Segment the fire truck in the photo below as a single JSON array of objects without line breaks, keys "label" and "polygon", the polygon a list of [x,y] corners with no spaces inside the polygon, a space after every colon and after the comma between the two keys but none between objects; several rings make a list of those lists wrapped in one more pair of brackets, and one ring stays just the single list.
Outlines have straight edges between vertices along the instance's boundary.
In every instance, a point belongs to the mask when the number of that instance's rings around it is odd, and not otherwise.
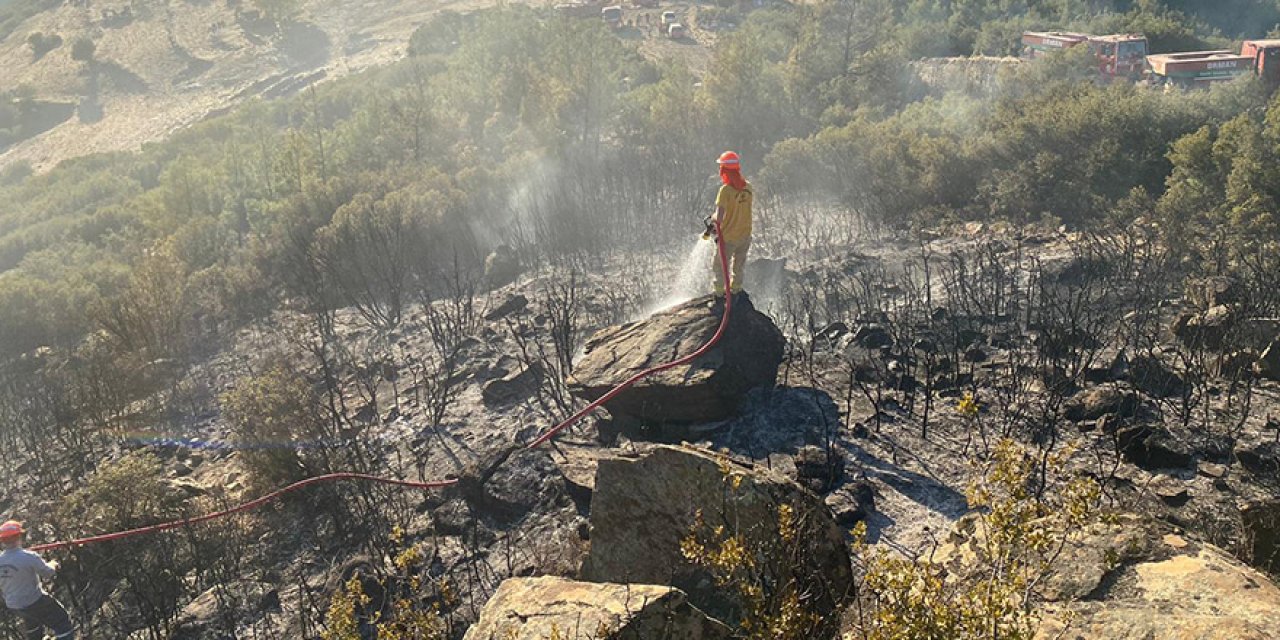
[{"label": "fire truck", "polygon": [[1239,54],[1224,50],[1167,53],[1148,55],[1147,39],[1139,34],[1118,34],[1099,36],[1072,32],[1046,31],[1042,32],[1025,32],[1022,37],[1023,57],[1033,59],[1082,44],[1086,45],[1096,58],[1099,77],[1104,80],[1149,80],[1151,84],[1193,87],[1205,86],[1251,74],[1259,76],[1273,86],[1280,86],[1280,39],[1244,41]]},{"label": "fire truck", "polygon": [[1245,40],[1242,45],[1241,55],[1249,58],[1255,74],[1272,86],[1280,85],[1280,39],[1271,39],[1269,40]]},{"label": "fire truck", "polygon": [[1098,36],[1080,33],[1051,31],[1047,32],[1027,32],[1022,35],[1023,56],[1032,59],[1084,43],[1095,56],[1100,77],[1107,79],[1140,79],[1145,73],[1148,44],[1145,36],[1138,34],[1117,34]]},{"label": "fire truck", "polygon": [[1243,43],[1239,55],[1227,50],[1219,50],[1160,54],[1148,56],[1149,78],[1153,84],[1191,87],[1204,86],[1248,75],[1256,75],[1273,86],[1280,84],[1280,40],[1248,40]]},{"label": "fire truck", "polygon": [[1250,58],[1223,50],[1170,53],[1147,56],[1150,67],[1150,81],[1156,85],[1170,84],[1187,87],[1205,86],[1218,82],[1227,81],[1253,73]]}]

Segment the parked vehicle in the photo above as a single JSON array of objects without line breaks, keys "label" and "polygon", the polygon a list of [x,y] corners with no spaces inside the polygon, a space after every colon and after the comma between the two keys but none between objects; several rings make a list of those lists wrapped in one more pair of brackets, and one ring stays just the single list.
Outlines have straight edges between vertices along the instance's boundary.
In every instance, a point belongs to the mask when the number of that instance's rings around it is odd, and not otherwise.
[{"label": "parked vehicle", "polygon": [[1147,57],[1149,78],[1153,84],[1195,87],[1208,85],[1250,75],[1256,75],[1273,86],[1280,83],[1280,40],[1248,40],[1243,42],[1240,53],[1236,54],[1228,50],[1220,50],[1158,54]]},{"label": "parked vehicle", "polygon": [[1023,57],[1035,59],[1051,52],[1085,44],[1097,59],[1099,75],[1106,79],[1121,79],[1140,80],[1146,71],[1146,58],[1149,45],[1145,36],[1138,34],[1116,34],[1100,36],[1079,33],[1050,31],[1046,32],[1027,32],[1022,35]]},{"label": "parked vehicle", "polygon": [[1250,58],[1253,72],[1269,84],[1275,86],[1280,83],[1280,39],[1272,39],[1268,40],[1247,40],[1242,43],[1241,55]]},{"label": "parked vehicle", "polygon": [[1022,35],[1023,57],[1034,59],[1049,53],[1085,44],[1097,59],[1099,77],[1105,80],[1147,80],[1153,84],[1193,87],[1204,86],[1252,74],[1262,78],[1273,86],[1280,85],[1280,39],[1244,41],[1239,54],[1226,50],[1179,52],[1147,55],[1147,39],[1140,34],[1117,34],[1100,36],[1070,32],[1029,32]]},{"label": "parked vehicle", "polygon": [[1170,84],[1182,86],[1201,86],[1234,79],[1252,73],[1251,60],[1247,57],[1234,54],[1227,50],[1186,52],[1159,54],[1148,56],[1147,60],[1150,67],[1150,79],[1155,84]]},{"label": "parked vehicle", "polygon": [[602,19],[614,29],[620,28],[623,16],[623,8],[618,5],[612,5],[601,8],[601,13]]}]

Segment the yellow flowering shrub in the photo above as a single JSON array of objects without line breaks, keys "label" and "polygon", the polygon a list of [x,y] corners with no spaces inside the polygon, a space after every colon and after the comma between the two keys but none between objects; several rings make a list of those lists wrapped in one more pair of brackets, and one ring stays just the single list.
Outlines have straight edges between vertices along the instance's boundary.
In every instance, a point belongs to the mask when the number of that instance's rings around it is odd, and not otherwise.
[{"label": "yellow flowering shrub", "polygon": [[[777,539],[755,544],[741,531],[730,531],[724,524],[708,525],[701,510],[696,511],[693,524],[681,543],[681,552],[686,560],[709,571],[718,586],[735,594],[742,607],[739,625],[743,637],[762,640],[796,640],[812,638],[823,620],[805,607],[804,588],[793,578],[785,578],[796,556],[804,551],[804,529],[793,505],[782,503],[775,507]],[[718,465],[731,496],[741,490],[745,474],[733,468],[727,457],[721,457]]]},{"label": "yellow flowering shrub", "polygon": [[[416,571],[426,559],[418,545],[404,545],[392,562],[398,570],[399,595],[384,610],[366,614],[376,630],[376,640],[441,640],[450,637],[450,626],[441,614],[439,602],[426,609],[412,596],[422,591],[423,583]],[[372,601],[366,594],[358,576],[354,576],[332,596],[327,617],[327,629],[321,634],[322,640],[361,640],[360,628],[362,614]],[[450,606],[457,603],[456,593],[449,581],[445,580],[435,585],[441,601]],[[403,544],[403,532],[398,529],[392,533],[392,539],[399,544]]]},{"label": "yellow flowering shrub", "polygon": [[[1035,458],[1007,439],[995,446],[991,466],[983,478],[970,486],[966,494],[971,507],[976,509],[974,530],[965,543],[972,557],[965,558],[963,568],[945,562],[964,554],[945,548],[935,557],[909,558],[888,550],[875,549],[865,541],[866,527],[861,523],[854,529],[855,553],[864,567],[863,592],[855,617],[855,630],[845,637],[863,640],[964,640],[991,639],[1020,640],[1033,638],[1039,621],[1035,611],[1035,586],[1048,574],[1071,534],[1096,518],[1100,491],[1096,483],[1087,478],[1072,478],[1052,496],[1036,498],[1028,488],[1036,467]],[[1051,471],[1060,471],[1069,452],[1050,456],[1046,463]]]}]

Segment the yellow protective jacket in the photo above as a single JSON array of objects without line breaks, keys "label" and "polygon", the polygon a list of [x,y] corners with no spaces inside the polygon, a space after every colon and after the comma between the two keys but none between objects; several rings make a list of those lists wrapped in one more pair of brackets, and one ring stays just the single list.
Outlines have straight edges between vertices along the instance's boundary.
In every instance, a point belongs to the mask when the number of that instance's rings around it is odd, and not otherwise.
[{"label": "yellow protective jacket", "polygon": [[752,213],[753,191],[749,181],[744,189],[740,191],[727,184],[721,187],[717,196],[716,205],[724,211],[719,221],[721,234],[725,242],[731,244],[741,242],[750,238],[752,230]]}]

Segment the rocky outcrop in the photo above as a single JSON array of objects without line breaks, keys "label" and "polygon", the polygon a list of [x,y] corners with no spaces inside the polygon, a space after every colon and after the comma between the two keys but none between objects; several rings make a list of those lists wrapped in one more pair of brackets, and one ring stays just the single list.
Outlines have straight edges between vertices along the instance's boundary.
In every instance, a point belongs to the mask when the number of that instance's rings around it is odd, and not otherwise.
[{"label": "rocky outcrop", "polygon": [[1265,577],[1216,547],[1192,544],[1176,535],[1165,535],[1151,556],[1121,568],[1114,587],[1100,600],[1089,600],[1048,607],[1037,638],[1075,637],[1120,640],[1272,640],[1280,629],[1280,590]]},{"label": "rocky outcrop", "polygon": [[499,246],[487,256],[484,262],[484,282],[492,290],[515,282],[523,272],[519,257],[513,248],[505,244]]},{"label": "rocky outcrop", "polygon": [[[744,394],[753,387],[774,384],[785,346],[785,338],[771,320],[744,300],[733,304],[729,325],[719,344],[687,365],[675,367],[642,380],[605,404],[610,412],[658,422],[704,422],[724,419],[733,414]],[[586,342],[585,355],[577,362],[569,382],[572,393],[592,401],[641,371],[694,352],[714,335],[722,318],[710,310],[712,301],[709,295],[656,314],[647,320],[603,329]]]},{"label": "rocky outcrop", "polygon": [[[1037,639],[1076,638],[1119,640],[1261,640],[1275,638],[1280,628],[1280,589],[1262,574],[1214,546],[1195,542],[1152,520],[1136,516],[1120,516],[1109,522],[1092,525],[1074,534],[1052,564],[1052,570],[1036,587],[1043,604]],[[953,578],[981,572],[982,527],[976,526],[973,515],[960,520],[949,541],[934,557],[947,565]]]},{"label": "rocky outcrop", "polygon": [[1206,277],[1190,279],[1186,284],[1186,299],[1202,310],[1224,305],[1235,305],[1244,302],[1247,292],[1240,282],[1231,277],[1221,276]]},{"label": "rocky outcrop", "polygon": [[1169,397],[1179,395],[1183,393],[1185,386],[1184,380],[1167,365],[1155,357],[1139,355],[1128,362],[1128,380],[1138,389],[1149,395],[1156,397]]},{"label": "rocky outcrop", "polygon": [[1150,470],[1161,469],[1178,469],[1190,467],[1194,459],[1189,445],[1174,437],[1170,431],[1159,426],[1140,424],[1121,427],[1116,432],[1116,443],[1123,458],[1144,469]]},{"label": "rocky outcrop", "polygon": [[234,629],[235,618],[250,611],[279,611],[281,607],[279,591],[270,584],[253,581],[239,581],[217,588],[212,588],[202,593],[184,606],[174,621],[171,640],[197,640],[215,637],[230,637],[225,626]]},{"label": "rocky outcrop", "polygon": [[1172,333],[1186,345],[1198,348],[1218,349],[1224,347],[1224,341],[1239,322],[1239,318],[1235,309],[1226,305],[1217,305],[1202,312],[1184,314],[1176,318],[1171,328]]},{"label": "rocky outcrop", "polygon": [[660,446],[641,458],[607,458],[599,460],[590,517],[591,550],[583,569],[585,579],[610,582],[671,584],[688,592],[692,604],[732,624],[737,596],[717,587],[714,578],[704,570],[690,564],[682,555],[681,543],[695,528],[699,512],[706,523],[729,523],[723,535],[740,535],[746,549],[776,549],[783,544],[779,522],[784,505],[805,529],[791,542],[799,547],[778,555],[798,559],[796,563],[772,568],[780,585],[795,579],[812,610],[828,618],[852,588],[853,579],[849,553],[843,534],[820,499],[780,474],[768,469],[745,466],[705,451],[682,447]]},{"label": "rocky outcrop", "polygon": [[464,640],[505,640],[509,638],[614,638],[622,640],[643,640],[651,638],[678,638],[692,640],[710,640],[730,637],[730,629],[692,606],[683,592],[672,587],[638,584],[584,583],[556,577],[507,578],[481,610],[478,621],[468,629]]},{"label": "rocky outcrop", "polygon": [[1101,386],[1082,391],[1071,398],[1064,404],[1064,414],[1066,418],[1076,421],[1095,420],[1107,415],[1132,416],[1139,406],[1139,397],[1131,391],[1115,386]]},{"label": "rocky outcrop", "polygon": [[488,381],[482,388],[482,399],[486,407],[499,408],[515,404],[534,395],[538,390],[543,381],[545,373],[541,364],[535,364],[520,371],[510,373],[500,378]]},{"label": "rocky outcrop", "polygon": [[1280,500],[1266,500],[1245,505],[1240,509],[1242,523],[1245,536],[1244,542],[1253,566],[1274,572],[1280,572]]}]

